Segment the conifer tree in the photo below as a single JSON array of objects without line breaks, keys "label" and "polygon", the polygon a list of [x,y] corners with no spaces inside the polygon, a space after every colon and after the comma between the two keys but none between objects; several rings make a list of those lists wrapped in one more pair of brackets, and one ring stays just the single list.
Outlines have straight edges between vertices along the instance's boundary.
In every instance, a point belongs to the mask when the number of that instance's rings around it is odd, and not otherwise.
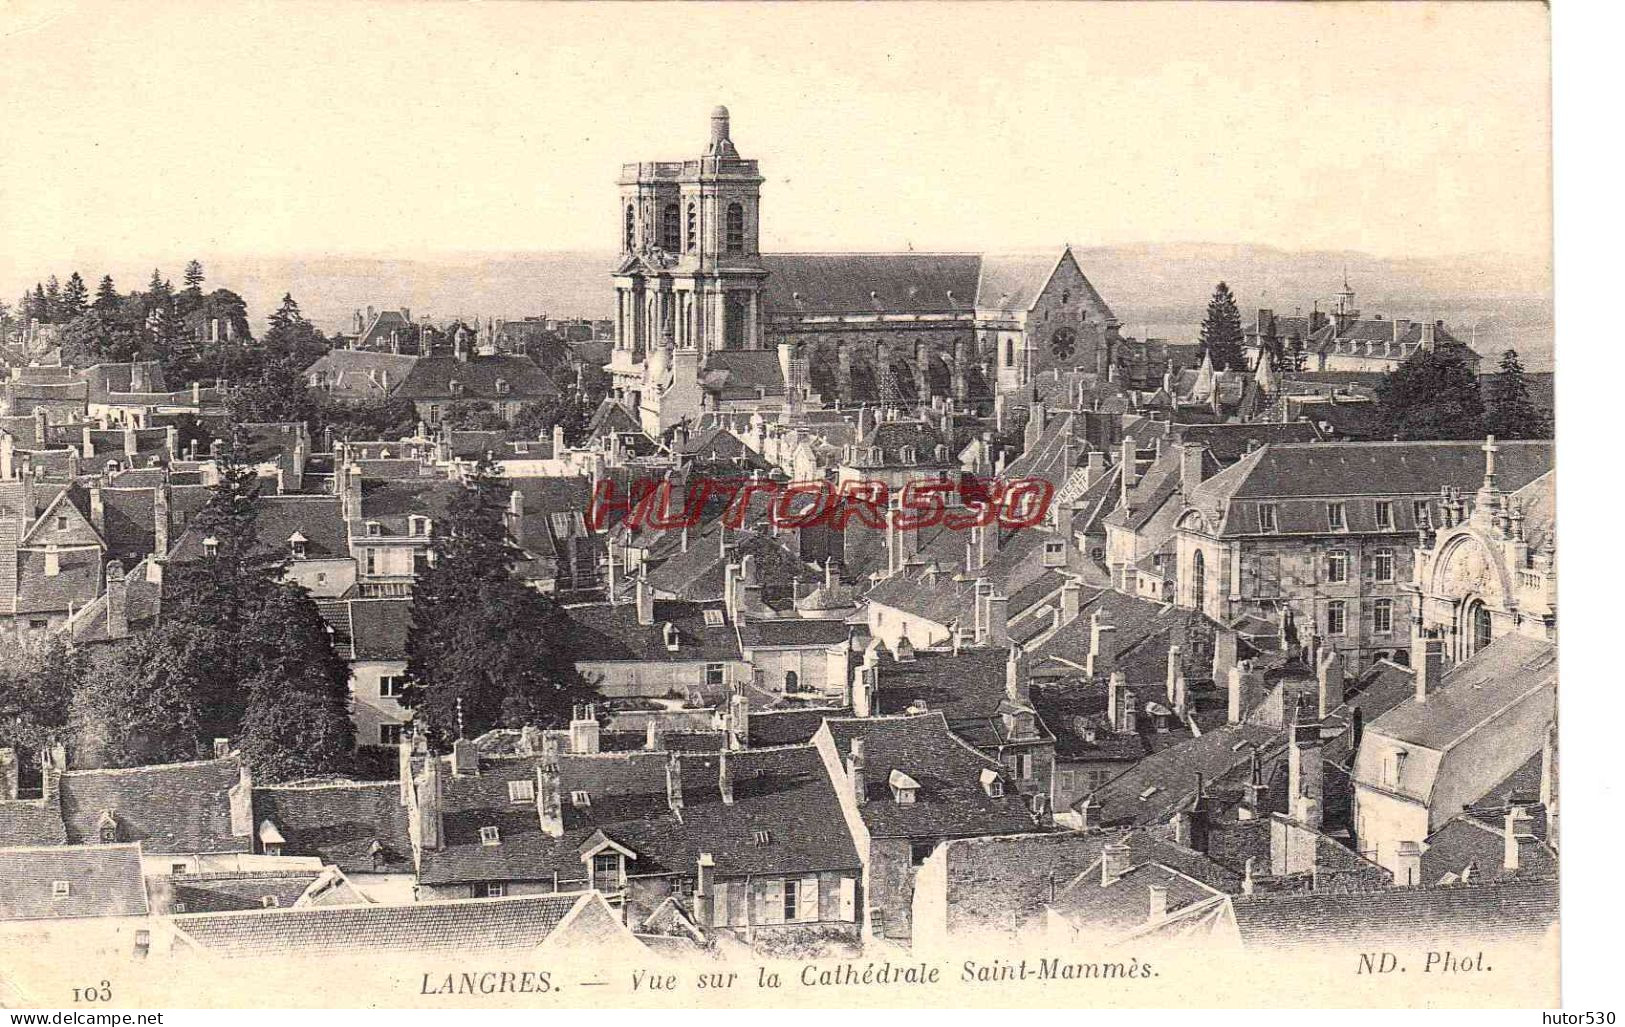
[{"label": "conifer tree", "polygon": [[84,314],[88,308],[88,289],[79,272],[73,271],[61,293],[59,318],[63,323]]},{"label": "conifer tree", "polygon": [[1419,350],[1393,371],[1385,375],[1377,389],[1378,411],[1387,436],[1402,440],[1480,439],[1485,433],[1483,402],[1478,378],[1456,347],[1449,346],[1428,350]]},{"label": "conifer tree", "polygon": [[1217,286],[1209,302],[1200,333],[1200,346],[1202,353],[1210,356],[1215,370],[1245,370],[1245,359],[1242,347],[1244,335],[1240,314],[1234,296],[1226,283],[1221,281]]},{"label": "conifer tree", "polygon": [[183,273],[183,285],[185,289],[200,292],[205,278],[203,267],[199,261],[193,259],[186,266]]},{"label": "conifer tree", "polygon": [[119,294],[110,275],[104,274],[97,288],[92,306],[96,313],[106,319],[110,319],[116,314],[122,304],[122,298]]},{"label": "conifer tree", "polygon": [[1499,438],[1516,439],[1549,438],[1550,428],[1547,416],[1531,401],[1524,368],[1515,348],[1503,351],[1498,367],[1498,372],[1491,381],[1484,419],[1486,431]]}]

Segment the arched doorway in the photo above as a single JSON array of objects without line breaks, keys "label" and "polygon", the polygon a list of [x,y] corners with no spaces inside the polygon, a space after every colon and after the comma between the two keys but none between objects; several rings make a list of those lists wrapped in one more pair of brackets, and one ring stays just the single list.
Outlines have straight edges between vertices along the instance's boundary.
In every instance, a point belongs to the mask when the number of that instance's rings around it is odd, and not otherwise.
[{"label": "arched doorway", "polygon": [[1466,613],[1467,650],[1465,656],[1470,657],[1490,645],[1493,635],[1493,625],[1490,610],[1481,600],[1475,600],[1469,604]]}]

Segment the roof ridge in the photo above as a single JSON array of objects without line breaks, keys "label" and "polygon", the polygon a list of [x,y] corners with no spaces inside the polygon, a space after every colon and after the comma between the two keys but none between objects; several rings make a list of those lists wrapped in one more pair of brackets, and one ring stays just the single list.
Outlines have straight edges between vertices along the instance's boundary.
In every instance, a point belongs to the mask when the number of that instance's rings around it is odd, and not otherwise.
[{"label": "roof ridge", "polygon": [[212,764],[225,764],[229,762],[241,762],[240,756],[235,753],[227,756],[171,763],[155,764],[124,768],[93,768],[71,769],[63,772],[64,776],[96,774],[117,775],[126,775],[146,771],[197,767]]}]

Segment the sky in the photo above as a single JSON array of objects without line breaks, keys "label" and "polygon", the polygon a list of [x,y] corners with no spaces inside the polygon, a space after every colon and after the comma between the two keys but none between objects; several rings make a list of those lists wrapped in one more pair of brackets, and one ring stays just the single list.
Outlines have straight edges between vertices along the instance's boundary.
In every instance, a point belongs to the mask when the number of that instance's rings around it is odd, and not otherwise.
[{"label": "sky", "polygon": [[609,250],[616,244],[616,177],[620,162],[698,156],[715,103],[731,107],[736,146],[763,164],[763,249],[982,250],[1186,241],[1264,244],[1289,249],[1354,249],[1385,257],[1491,253],[1549,260],[1548,14],[1541,4],[1124,4],[624,5],[345,3],[99,4],[0,0],[0,292],[80,263],[176,267],[189,257]]}]

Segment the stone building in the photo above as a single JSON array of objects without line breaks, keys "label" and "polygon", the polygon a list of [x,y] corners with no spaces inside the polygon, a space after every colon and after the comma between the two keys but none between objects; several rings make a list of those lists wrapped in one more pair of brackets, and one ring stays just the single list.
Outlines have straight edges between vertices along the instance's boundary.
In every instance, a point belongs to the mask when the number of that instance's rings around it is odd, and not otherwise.
[{"label": "stone building", "polygon": [[[730,137],[729,111],[720,106],[712,112],[709,144],[697,160],[624,164],[620,180],[620,261],[614,273],[617,296],[615,343],[609,370],[615,397],[634,407],[651,435],[745,396],[724,396],[731,383],[745,382],[756,397],[786,404],[814,398],[823,402],[927,405],[933,397],[951,398],[961,406],[991,403],[996,393],[1014,393],[1054,367],[1106,373],[1120,338],[1120,323],[1082,271],[1070,249],[1033,255],[991,256],[945,253],[760,253],[762,175],[756,161],[742,158]],[[753,350],[777,353],[743,375],[727,353]]]}]

